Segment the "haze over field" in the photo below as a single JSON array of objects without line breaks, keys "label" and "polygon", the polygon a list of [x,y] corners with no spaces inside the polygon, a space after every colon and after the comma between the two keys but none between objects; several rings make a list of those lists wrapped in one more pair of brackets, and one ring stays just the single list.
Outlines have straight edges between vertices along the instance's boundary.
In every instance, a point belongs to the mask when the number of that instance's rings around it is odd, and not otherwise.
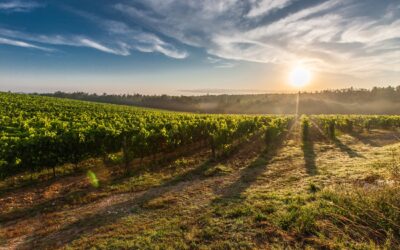
[{"label": "haze over field", "polygon": [[95,5],[88,0],[55,1],[45,0],[5,0],[0,2],[0,90],[31,92],[76,91],[118,93],[164,94],[192,94],[200,91],[226,93],[293,92],[299,87],[289,80],[291,74],[299,67],[305,69],[311,80],[302,89],[309,90],[333,89],[346,87],[367,88],[374,86],[397,86],[400,82],[400,3],[396,0],[262,0],[186,1],[176,0],[160,1],[154,0],[138,1],[122,0],[114,1],[98,0]]}]

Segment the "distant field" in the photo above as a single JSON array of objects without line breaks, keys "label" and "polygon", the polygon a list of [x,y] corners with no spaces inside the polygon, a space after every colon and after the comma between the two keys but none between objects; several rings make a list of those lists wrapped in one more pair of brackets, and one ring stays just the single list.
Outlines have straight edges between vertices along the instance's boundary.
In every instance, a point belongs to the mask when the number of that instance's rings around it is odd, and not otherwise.
[{"label": "distant field", "polygon": [[171,112],[36,96],[0,93],[0,249],[252,249],[256,248],[365,249],[397,249],[400,245],[400,116],[348,115],[283,116],[277,115],[204,115]]}]

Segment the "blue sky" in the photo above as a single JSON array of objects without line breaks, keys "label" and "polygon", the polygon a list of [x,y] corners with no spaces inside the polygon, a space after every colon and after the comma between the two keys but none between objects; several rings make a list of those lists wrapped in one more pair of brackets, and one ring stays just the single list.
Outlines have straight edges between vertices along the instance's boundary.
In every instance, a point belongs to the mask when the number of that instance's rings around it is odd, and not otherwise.
[{"label": "blue sky", "polygon": [[200,0],[67,0],[0,0],[0,90],[52,92],[57,90],[118,93],[181,94],[204,92],[232,93],[270,91],[293,91],[287,80],[290,69],[300,63],[312,71],[312,81],[305,89],[312,90],[332,88],[400,85],[400,0]]}]

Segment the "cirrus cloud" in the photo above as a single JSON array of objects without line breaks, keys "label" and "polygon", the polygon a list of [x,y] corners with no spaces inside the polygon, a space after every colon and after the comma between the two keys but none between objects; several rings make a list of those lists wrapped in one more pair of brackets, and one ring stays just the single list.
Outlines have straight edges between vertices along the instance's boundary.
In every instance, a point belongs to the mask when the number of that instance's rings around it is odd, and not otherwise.
[{"label": "cirrus cloud", "polygon": [[14,46],[27,48],[36,49],[49,52],[54,51],[54,49],[38,46],[33,44],[21,41],[10,39],[0,37],[0,44],[9,45]]},{"label": "cirrus cloud", "polygon": [[319,70],[331,72],[339,72],[357,75],[364,75],[368,72],[399,71],[400,11],[398,2],[387,0],[378,1],[334,0],[308,1],[302,0],[295,1],[285,0],[225,0],[216,2],[211,0],[200,1],[188,0],[170,0],[166,1],[146,0],[137,5],[137,1],[126,1],[114,5],[115,9],[133,21],[139,21],[146,26],[168,37],[172,37],[184,44],[205,49],[210,55],[224,59],[264,63],[287,64],[300,60]]},{"label": "cirrus cloud", "polygon": [[25,0],[25,1],[16,0],[12,0],[10,1],[6,1],[2,3],[0,3],[0,11],[13,12],[28,12],[40,7],[43,7],[44,5],[34,1]]}]

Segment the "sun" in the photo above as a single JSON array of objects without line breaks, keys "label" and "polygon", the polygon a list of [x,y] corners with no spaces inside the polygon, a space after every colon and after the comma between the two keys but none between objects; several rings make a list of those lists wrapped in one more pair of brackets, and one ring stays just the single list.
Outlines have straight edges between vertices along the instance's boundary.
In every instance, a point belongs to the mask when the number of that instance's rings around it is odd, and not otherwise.
[{"label": "sun", "polygon": [[289,81],[292,86],[299,88],[303,87],[308,84],[311,80],[311,77],[312,75],[310,70],[302,66],[297,66],[290,72],[289,77]]}]

